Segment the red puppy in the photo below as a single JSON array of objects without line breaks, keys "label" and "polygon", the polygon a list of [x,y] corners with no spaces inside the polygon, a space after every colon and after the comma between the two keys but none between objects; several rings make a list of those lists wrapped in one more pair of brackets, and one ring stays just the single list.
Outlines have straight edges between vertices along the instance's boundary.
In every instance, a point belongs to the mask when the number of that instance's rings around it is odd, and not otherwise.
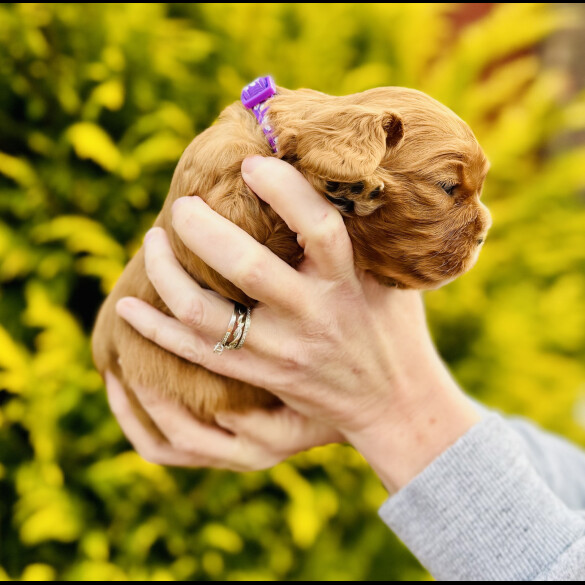
[{"label": "red puppy", "polygon": [[[165,228],[178,261],[198,283],[244,305],[253,306],[255,302],[190,252],[174,233],[171,222],[171,205],[178,197],[196,195],[294,267],[303,259],[296,237],[270,208],[258,199],[241,178],[240,167],[244,158],[251,155],[278,156],[296,167],[317,190],[340,210],[353,243],[356,266],[373,274],[381,283],[406,288],[433,289],[459,276],[473,265],[491,222],[489,213],[479,199],[489,165],[470,128],[446,107],[419,91],[387,86],[348,96],[335,97],[310,90],[293,91],[281,88],[265,104],[268,116],[261,127],[253,112],[239,102],[226,107],[216,123],[193,140],[178,163],[166,201],[154,225]],[[122,381],[131,399],[133,385],[164,389],[168,395],[186,405],[202,421],[213,422],[215,413],[222,410],[242,411],[254,407],[270,407],[280,402],[266,391],[215,374],[171,354],[146,339],[115,314],[115,303],[124,296],[135,296],[170,314],[146,276],[142,249],[133,257],[100,311],[93,336],[93,356],[101,374],[109,370]]]}]

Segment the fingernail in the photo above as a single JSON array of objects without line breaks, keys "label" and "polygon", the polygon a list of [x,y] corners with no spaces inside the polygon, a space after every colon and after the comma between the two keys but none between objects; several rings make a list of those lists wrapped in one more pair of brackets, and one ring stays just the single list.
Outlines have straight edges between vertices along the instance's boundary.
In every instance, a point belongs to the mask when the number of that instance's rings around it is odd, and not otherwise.
[{"label": "fingernail", "polygon": [[108,393],[108,398],[110,402],[117,397],[117,393],[119,389],[118,385],[116,383],[117,381],[114,375],[108,370],[105,373],[104,377],[105,383]]},{"label": "fingernail", "polygon": [[156,236],[156,232],[162,228],[156,228],[156,227],[148,230],[145,235],[143,239],[144,244],[145,243],[150,240],[154,237]]},{"label": "fingernail", "polygon": [[194,195],[190,196],[181,197],[174,201],[172,205],[172,214],[174,215],[181,207],[189,202],[204,202],[199,196]]},{"label": "fingernail", "polygon": [[233,426],[235,422],[235,418],[230,413],[226,412],[220,412],[215,414],[215,419],[218,424],[223,427],[229,429]]},{"label": "fingernail", "polygon": [[188,198],[189,197],[180,197],[173,202],[172,207],[172,212],[173,214],[183,205],[187,202]]},{"label": "fingernail", "polygon": [[251,173],[260,165],[264,162],[264,157],[259,155],[256,155],[245,158],[241,167],[243,173]]},{"label": "fingernail", "polygon": [[112,411],[119,414],[123,412],[124,408],[127,407],[127,400],[124,392],[119,382],[111,372],[107,371],[105,375],[105,378],[108,402]]},{"label": "fingernail", "polygon": [[124,317],[132,315],[134,311],[139,308],[139,302],[135,298],[131,297],[124,297],[116,302],[116,311],[119,316]]}]

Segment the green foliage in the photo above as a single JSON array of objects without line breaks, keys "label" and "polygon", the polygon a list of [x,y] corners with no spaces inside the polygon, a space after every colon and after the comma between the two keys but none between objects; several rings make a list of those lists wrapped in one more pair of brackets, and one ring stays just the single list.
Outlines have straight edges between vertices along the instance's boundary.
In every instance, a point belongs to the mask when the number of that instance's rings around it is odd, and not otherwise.
[{"label": "green foliage", "polygon": [[318,448],[266,472],[243,474],[165,469],[145,463],[129,448],[107,408],[102,382],[92,366],[88,340],[96,310],[162,205],[174,167],[184,147],[256,76],[272,72],[280,85],[344,94],[382,85],[402,85],[421,89],[449,106],[470,123],[493,163],[484,195],[495,223],[479,262],[468,275],[427,296],[430,319],[440,349],[464,387],[496,407],[529,415],[548,427],[582,441],[585,384],[585,146],[559,146],[567,132],[585,129],[585,95],[567,99],[567,80],[562,71],[544,70],[534,47],[573,17],[545,4],[500,4],[484,17],[457,31],[450,15],[460,8],[453,4],[243,4],[62,4],[0,4],[0,578],[31,580],[118,580],[423,579],[425,573],[375,516],[385,492],[359,456],[348,447]]}]

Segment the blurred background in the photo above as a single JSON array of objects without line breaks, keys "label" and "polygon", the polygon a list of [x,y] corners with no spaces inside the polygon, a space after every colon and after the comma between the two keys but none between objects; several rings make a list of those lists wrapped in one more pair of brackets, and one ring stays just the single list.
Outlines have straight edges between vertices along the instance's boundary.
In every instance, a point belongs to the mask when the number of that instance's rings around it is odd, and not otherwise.
[{"label": "blurred background", "polygon": [[493,164],[483,195],[495,221],[477,266],[467,275],[426,297],[431,327],[440,351],[464,389],[492,407],[536,419],[540,424],[585,446],[585,5],[513,4],[20,4],[0,3],[0,580],[418,580],[429,576],[376,516],[386,493],[359,455],[346,446],[319,448],[298,456],[266,472],[239,474],[209,470],[172,470],[148,464],[132,451],[108,410],[102,382],[92,365],[88,340],[97,309],[160,209],[181,152],[253,78],[270,72],[281,86],[344,94],[387,84],[419,88],[450,107],[470,124]]}]

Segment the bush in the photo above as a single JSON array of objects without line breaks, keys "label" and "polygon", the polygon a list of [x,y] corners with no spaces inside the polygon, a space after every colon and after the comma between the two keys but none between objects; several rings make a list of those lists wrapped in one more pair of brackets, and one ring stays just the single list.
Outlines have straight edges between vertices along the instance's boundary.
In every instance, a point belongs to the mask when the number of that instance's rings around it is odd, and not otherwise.
[{"label": "bush", "polygon": [[194,134],[208,126],[223,107],[238,98],[241,87],[260,74],[272,73],[280,85],[344,94],[382,85],[403,85],[420,89],[445,103],[470,123],[493,163],[484,195],[495,222],[479,263],[468,275],[426,297],[437,345],[464,387],[490,404],[511,412],[522,412],[575,440],[583,440],[583,397],[585,377],[585,146],[559,146],[559,137],[585,127],[585,95],[569,95],[566,74],[542,68],[537,48],[571,16],[545,4],[499,4],[463,28],[455,16],[465,8],[448,4],[82,4],[0,4],[0,482],[0,577],[27,580],[103,580],[422,579],[427,574],[375,515],[386,494],[363,460],[349,446],[321,447],[264,472],[239,474],[209,470],[183,471],[146,464],[129,447],[108,410],[101,380],[92,365],[88,339],[97,309],[161,207],[176,161]]}]

